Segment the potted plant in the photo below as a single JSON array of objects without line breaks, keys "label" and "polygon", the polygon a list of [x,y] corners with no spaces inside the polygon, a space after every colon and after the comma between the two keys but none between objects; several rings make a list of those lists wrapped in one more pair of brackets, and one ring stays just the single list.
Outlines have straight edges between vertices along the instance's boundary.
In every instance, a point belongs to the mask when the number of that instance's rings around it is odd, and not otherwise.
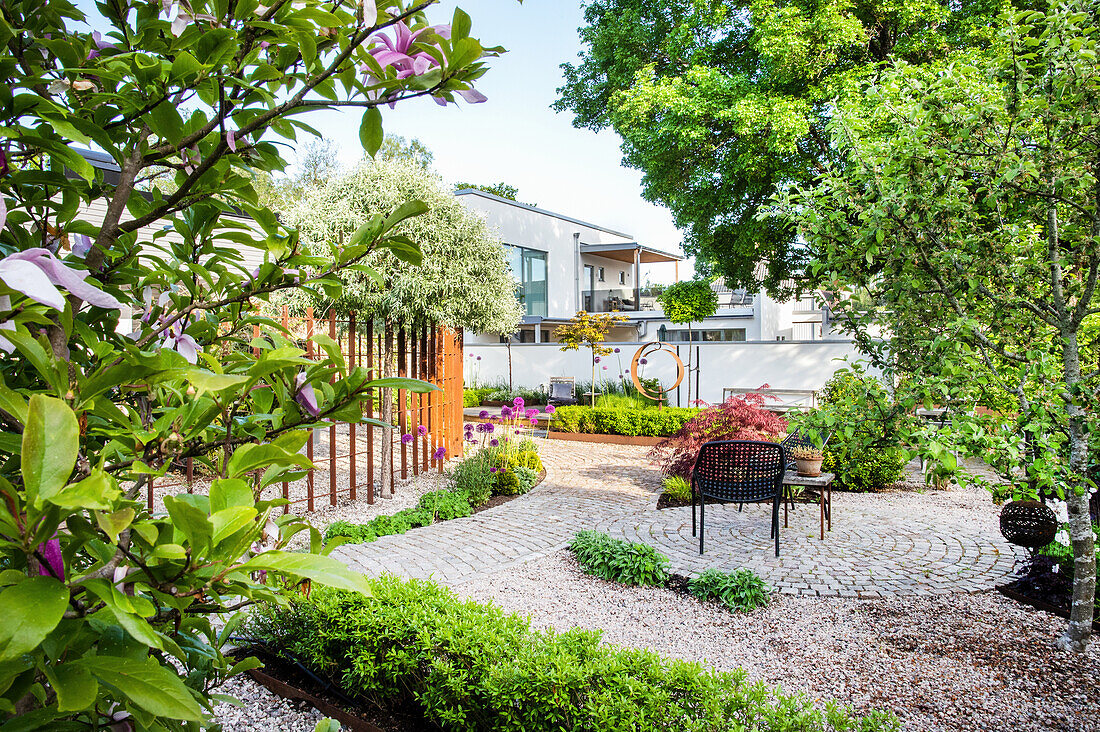
[{"label": "potted plant", "polygon": [[794,447],[790,452],[795,461],[798,475],[806,477],[816,477],[821,475],[821,468],[823,460],[823,454],[819,448],[807,446]]}]

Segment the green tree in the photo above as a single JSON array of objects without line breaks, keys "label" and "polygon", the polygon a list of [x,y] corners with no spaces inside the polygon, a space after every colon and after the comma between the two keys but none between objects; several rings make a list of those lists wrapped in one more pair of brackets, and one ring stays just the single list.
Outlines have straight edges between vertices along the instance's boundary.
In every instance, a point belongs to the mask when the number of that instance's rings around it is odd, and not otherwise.
[{"label": "green tree", "polygon": [[430,169],[434,161],[434,155],[429,148],[416,138],[409,140],[399,135],[386,135],[382,145],[375,159],[388,160],[403,159],[411,161],[423,168]]},{"label": "green tree", "polygon": [[810,0],[591,0],[586,3],[580,62],[563,65],[565,80],[554,108],[574,113],[574,125],[595,130],[611,128],[621,136],[625,164],[642,171],[645,198],[668,207],[679,227],[688,233],[685,248],[701,272],[723,275],[732,286],[758,287],[757,263],[765,263],[763,283],[774,292],[784,292],[784,284],[806,261],[791,226],[781,219],[757,216],[773,195],[793,184],[809,184],[833,156],[827,132],[828,104],[895,59],[921,64],[944,57],[953,49],[986,44],[997,13],[1008,0],[981,0],[951,4],[938,1],[839,3]]},{"label": "green tree", "polygon": [[[310,130],[301,115],[341,107],[364,109],[360,138],[372,154],[382,142],[380,107],[423,95],[451,102],[484,73],[490,52],[469,36],[470,18],[457,10],[449,27],[430,23],[422,8],[393,2],[278,0],[272,3],[139,0],[97,3],[100,16],[89,18],[66,0],[14,0],[0,5],[0,130],[0,562],[0,711],[6,727],[28,729],[196,729],[210,726],[216,687],[256,662],[237,663],[223,652],[243,609],[254,602],[286,603],[287,589],[305,578],[365,591],[363,577],[322,552],[320,534],[264,495],[307,464],[300,452],[309,430],[326,420],[361,421],[361,402],[387,383],[345,363],[326,335],[312,338],[327,360],[307,361],[301,346],[258,313],[258,302],[302,280],[336,292],[340,273],[382,248],[416,261],[420,253],[399,232],[425,206],[408,200],[321,257],[302,252],[298,235],[257,202],[252,173],[282,170],[281,145]],[[156,514],[142,500],[151,480],[189,457],[206,463],[215,476],[208,493],[166,496]],[[381,65],[371,52],[406,23],[419,35]],[[105,175],[76,150],[93,144],[119,168]],[[172,191],[139,191],[138,184],[159,171],[171,171]],[[309,531],[311,554],[284,551],[292,535]],[[263,263],[251,273],[242,252],[257,252]],[[249,224],[221,215],[231,209],[251,217]],[[430,54],[434,61],[414,64],[411,54]],[[157,222],[151,242],[137,238]]]},{"label": "green tree", "polygon": [[626,316],[607,313],[591,313],[579,310],[569,323],[556,327],[554,334],[561,344],[560,351],[577,350],[584,347],[591,349],[592,381],[591,404],[594,408],[597,388],[595,376],[599,358],[613,352],[605,342],[608,333],[613,326],[627,320]]},{"label": "green tree", "polygon": [[[861,301],[837,298],[836,307],[853,328],[874,328],[891,336],[873,352],[900,351],[899,383],[910,391],[910,403],[967,402],[997,389],[1015,400],[1013,415],[960,417],[959,444],[981,458],[999,461],[1020,494],[1037,489],[1065,498],[1075,561],[1073,605],[1067,630],[1057,643],[1063,648],[1084,649],[1090,636],[1095,592],[1095,550],[1088,509],[1090,457],[1089,434],[1096,431],[1097,372],[1086,372],[1082,359],[1084,342],[1093,339],[1099,308],[1095,288],[1100,265],[1100,94],[1095,5],[1073,1],[1048,12],[1005,14],[993,59],[963,58],[939,71],[899,64],[839,107],[830,132],[844,165],[831,168],[814,187],[788,198],[785,207],[792,220],[799,221],[815,260],[810,271],[823,289],[866,293]],[[929,369],[915,374],[905,366],[921,348],[928,354]]]},{"label": "green tree", "polygon": [[[483,191],[506,199],[518,202],[518,189],[515,187],[502,182],[490,185],[476,184],[464,182],[459,182],[454,184],[454,189],[456,192],[463,189],[471,189]],[[526,204],[525,205],[535,206],[538,204]]]},{"label": "green tree", "polygon": [[696,279],[674,283],[662,291],[657,298],[666,317],[674,324],[688,324],[688,360],[687,369],[688,379],[686,384],[689,404],[691,400],[691,355],[692,334],[691,323],[700,321],[715,314],[718,304],[717,294],[707,279]]}]

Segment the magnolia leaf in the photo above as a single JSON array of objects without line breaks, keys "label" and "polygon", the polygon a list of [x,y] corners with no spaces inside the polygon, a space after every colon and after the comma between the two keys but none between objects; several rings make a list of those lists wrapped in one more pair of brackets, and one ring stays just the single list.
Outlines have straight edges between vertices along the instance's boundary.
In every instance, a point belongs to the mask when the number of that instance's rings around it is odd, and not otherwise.
[{"label": "magnolia leaf", "polygon": [[59,712],[78,711],[90,706],[94,703],[98,690],[98,683],[90,672],[85,668],[74,663],[68,663],[57,666],[44,665],[43,670],[51,686],[57,694]]},{"label": "magnolia leaf", "polygon": [[111,538],[112,542],[117,543],[120,533],[128,527],[136,514],[132,508],[125,508],[109,514],[97,510],[95,514],[98,526]]},{"label": "magnolia leaf", "polygon": [[23,433],[21,462],[24,485],[28,496],[39,506],[42,499],[51,498],[63,488],[72,472],[78,455],[79,430],[75,414],[63,401],[35,393],[30,399],[27,423]]},{"label": "magnolia leaf", "polygon": [[97,470],[82,481],[67,486],[55,495],[47,499],[50,503],[65,508],[78,508],[108,510],[121,493],[110,476],[102,470]]},{"label": "magnolia leaf", "polygon": [[43,576],[29,578],[0,592],[0,617],[3,621],[0,625],[0,661],[10,660],[35,649],[60,622],[68,605],[69,589],[55,578]]},{"label": "magnolia leaf", "polygon": [[404,389],[414,393],[425,393],[433,391],[440,391],[438,387],[422,380],[400,377],[388,377],[369,381],[363,386],[372,389],[389,388]]},{"label": "magnolia leaf", "polygon": [[373,158],[381,147],[384,137],[381,112],[374,106],[366,110],[363,115],[359,132],[360,140],[367,154]]},{"label": "magnolia leaf", "polygon": [[371,595],[370,588],[364,576],[349,569],[346,565],[335,558],[313,554],[303,554],[278,551],[268,551],[251,559],[239,567],[240,571],[251,572],[261,570],[267,570],[310,579],[319,583],[337,588],[360,592],[365,595]]},{"label": "magnolia leaf", "polygon": [[154,715],[183,721],[201,721],[203,717],[202,709],[179,677],[158,663],[155,659],[148,657],[141,660],[103,655],[85,657],[73,662],[87,669],[102,683],[112,687],[139,707]]}]

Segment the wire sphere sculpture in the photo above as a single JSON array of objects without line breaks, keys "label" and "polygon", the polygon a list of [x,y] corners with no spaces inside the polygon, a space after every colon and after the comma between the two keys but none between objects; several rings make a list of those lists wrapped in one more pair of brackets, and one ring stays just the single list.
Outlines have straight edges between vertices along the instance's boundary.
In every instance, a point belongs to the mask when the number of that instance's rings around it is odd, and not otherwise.
[{"label": "wire sphere sculpture", "polygon": [[1005,505],[1000,516],[1000,530],[1005,539],[1013,544],[1034,550],[1047,545],[1055,539],[1059,526],[1057,517],[1052,509],[1039,501],[1031,500],[1016,500]]},{"label": "wire sphere sculpture", "polygon": [[[631,376],[634,386],[641,395],[658,403],[658,406],[664,406],[667,394],[677,388],[683,380],[685,371],[684,364],[674,350],[666,344],[659,341],[654,341],[638,348],[631,361]],[[676,382],[666,389],[655,388],[647,388],[641,381],[639,375],[639,364],[643,359],[648,361],[649,357],[660,353],[666,353],[674,359],[677,369]]]}]

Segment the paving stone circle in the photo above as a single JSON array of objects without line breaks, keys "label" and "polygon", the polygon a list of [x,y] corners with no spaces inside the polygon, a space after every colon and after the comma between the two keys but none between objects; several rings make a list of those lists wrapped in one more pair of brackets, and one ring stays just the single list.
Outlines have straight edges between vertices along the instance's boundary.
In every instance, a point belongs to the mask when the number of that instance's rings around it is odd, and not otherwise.
[{"label": "paving stone circle", "polygon": [[691,576],[713,567],[729,572],[742,567],[753,570],[782,594],[874,598],[985,591],[1006,580],[1023,552],[1006,543],[997,531],[996,508],[953,499],[951,493],[892,493],[856,495],[834,492],[833,530],[821,542],[817,504],[799,504],[789,515],[789,527],[781,530],[781,554],[776,559],[769,536],[770,506],[707,505],[706,554],[698,555],[698,539],[691,535],[691,508],[654,509],[661,477],[645,457],[645,447],[547,441],[542,450],[548,478],[529,494],[474,516],[444,522],[366,544],[340,546],[333,554],[360,571],[374,575],[387,571],[401,576],[430,578],[448,584],[460,582],[476,573],[491,572],[553,553],[567,545],[577,530],[595,529],[619,538],[651,544],[669,557],[672,571]]}]

